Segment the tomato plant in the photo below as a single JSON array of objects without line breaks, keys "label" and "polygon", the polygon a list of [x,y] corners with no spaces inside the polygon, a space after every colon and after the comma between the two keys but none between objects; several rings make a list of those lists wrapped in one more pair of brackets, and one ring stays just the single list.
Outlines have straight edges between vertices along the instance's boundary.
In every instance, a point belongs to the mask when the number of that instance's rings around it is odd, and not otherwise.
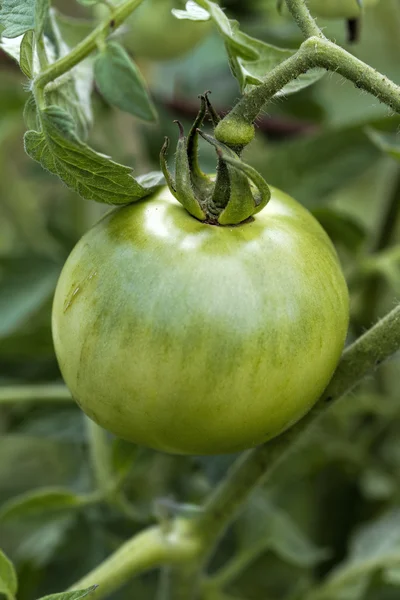
[{"label": "tomato plant", "polygon": [[276,189],[269,203],[252,221],[232,228],[203,224],[188,214],[164,188],[148,201],[112,211],[81,239],[66,263],[56,291],[53,313],[54,342],[62,373],[75,399],[87,414],[105,428],[130,441],[169,452],[201,454],[232,452],[262,443],[297,421],[317,399],[332,376],[343,347],[348,322],[348,302],[346,285],[332,245],[317,221],[300,205]]}]

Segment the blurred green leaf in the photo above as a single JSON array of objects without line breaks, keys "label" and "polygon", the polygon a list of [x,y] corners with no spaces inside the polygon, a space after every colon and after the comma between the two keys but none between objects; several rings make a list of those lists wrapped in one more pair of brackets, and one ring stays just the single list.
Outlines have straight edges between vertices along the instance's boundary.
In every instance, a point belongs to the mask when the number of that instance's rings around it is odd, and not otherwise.
[{"label": "blurred green leaf", "polygon": [[40,112],[40,118],[43,129],[41,132],[29,131],[25,134],[25,150],[30,157],[41,163],[44,168],[56,175],[69,187],[85,198],[108,204],[122,204],[143,198],[149,193],[132,177],[130,168],[116,163],[104,155],[97,153],[78,139],[75,130],[75,126],[70,116],[57,106],[51,106]]},{"label": "blurred green leaf", "polygon": [[157,113],[152,101],[148,93],[146,83],[138,68],[121,45],[114,42],[108,42],[95,59],[94,68],[95,80],[100,92],[109,103],[143,120],[151,122],[157,120]]},{"label": "blurred green leaf", "polygon": [[52,296],[60,271],[60,266],[52,261],[33,256],[31,257],[0,257],[0,311],[2,318],[0,325],[0,339],[16,331],[36,311]]},{"label": "blurred green leaf", "polygon": [[400,162],[400,138],[399,134],[385,134],[375,129],[371,128],[366,128],[367,134],[373,143],[381,150],[396,160]]},{"label": "blurred green leaf", "polygon": [[73,444],[29,435],[17,434],[3,434],[0,440],[0,499],[4,501],[33,489],[47,486],[61,486],[68,485],[78,477],[81,471],[83,463],[82,451],[81,447]]},{"label": "blurred green leaf", "polygon": [[348,559],[333,571],[319,590],[316,598],[331,598],[343,600],[357,600],[362,598],[372,575],[379,570],[391,569],[400,566],[400,509],[392,509],[375,520],[359,528],[358,532],[354,535],[350,545]]},{"label": "blurred green leaf", "polygon": [[312,136],[303,137],[279,146],[274,147],[267,157],[263,156],[255,157],[253,164],[265,177],[269,184],[273,185],[292,195],[299,201],[310,208],[319,204],[331,193],[345,186],[371,166],[379,159],[380,154],[378,150],[370,141],[360,127],[346,129],[328,130]]},{"label": "blurred green leaf", "polygon": [[286,512],[273,504],[265,495],[256,492],[247,507],[239,525],[241,548],[261,545],[265,550],[272,550],[280,557],[291,564],[304,568],[314,566],[327,557],[328,554],[326,550],[316,547],[298,527]]},{"label": "blurred green leaf", "polygon": [[8,598],[13,598],[16,596],[17,588],[17,576],[14,567],[12,563],[0,549],[0,594],[4,594]]},{"label": "blurred green leaf", "polygon": [[350,251],[355,252],[360,249],[361,244],[366,240],[367,232],[360,222],[353,217],[344,213],[337,209],[329,206],[315,207],[312,212],[333,241],[335,245],[342,245]]},{"label": "blurred green leaf", "polygon": [[67,490],[54,488],[45,488],[26,493],[20,496],[12,498],[0,507],[0,522],[7,522],[34,516],[62,511],[68,511],[84,504],[83,498],[72,493]]}]

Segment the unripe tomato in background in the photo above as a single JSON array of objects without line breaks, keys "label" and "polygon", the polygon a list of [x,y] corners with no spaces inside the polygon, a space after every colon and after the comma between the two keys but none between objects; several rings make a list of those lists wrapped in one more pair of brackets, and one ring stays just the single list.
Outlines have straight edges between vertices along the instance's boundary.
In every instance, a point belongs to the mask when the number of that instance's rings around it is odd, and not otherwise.
[{"label": "unripe tomato in background", "polygon": [[[363,10],[358,3],[357,0],[307,0],[307,4],[312,14],[318,17],[337,19],[341,18],[348,19],[352,19],[361,16]],[[375,5],[379,0],[363,0],[363,8]]]},{"label": "unripe tomato in background", "polygon": [[274,188],[268,205],[250,221],[234,226],[215,226],[195,220],[165,188],[146,200],[112,210],[79,241],[67,261],[60,276],[53,305],[53,332],[55,348],[62,374],[74,398],[89,417],[118,436],[135,443],[171,453],[190,454],[214,454],[235,452],[263,443],[292,425],[310,409],[326,387],[339,361],[347,331],[349,311],[347,288],[333,245],[315,218],[290,197]]},{"label": "unripe tomato in background", "polygon": [[[187,53],[203,40],[213,27],[211,21],[194,21],[177,19],[171,12],[172,8],[185,9],[185,2],[181,0],[145,0],[142,4],[138,7],[126,21],[120,38],[127,50],[135,57],[157,61],[174,59]],[[97,15],[103,17],[107,9],[103,6],[96,7]]]}]

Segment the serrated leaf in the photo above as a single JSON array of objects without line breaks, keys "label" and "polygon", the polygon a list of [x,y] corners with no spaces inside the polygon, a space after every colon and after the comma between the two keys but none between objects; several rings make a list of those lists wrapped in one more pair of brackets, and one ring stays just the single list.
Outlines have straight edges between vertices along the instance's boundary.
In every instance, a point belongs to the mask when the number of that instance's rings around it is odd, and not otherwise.
[{"label": "serrated leaf", "polygon": [[37,161],[48,171],[58,176],[69,187],[85,198],[108,204],[125,204],[142,198],[149,194],[150,190],[144,188],[132,177],[130,168],[117,163],[104,155],[97,153],[79,139],[76,134],[73,121],[65,111],[55,106],[51,106],[40,112],[42,131],[28,131],[24,137],[25,147],[27,154]]},{"label": "serrated leaf", "polygon": [[138,68],[121,45],[114,42],[109,42],[96,58],[94,65],[94,77],[99,90],[102,95],[108,103],[117,107],[124,111],[142,119],[151,122],[157,120],[157,113],[148,93],[146,83]]},{"label": "serrated leaf", "polygon": [[26,0],[22,2],[19,0],[2,0],[0,10],[0,22],[4,27],[2,32],[2,36],[8,38],[14,38],[23,34],[29,30],[34,29],[35,25],[35,0]]},{"label": "serrated leaf", "polygon": [[79,600],[90,594],[99,586],[94,585],[90,587],[82,590],[77,590],[68,592],[64,592],[50,595],[43,597],[38,600]]},{"label": "serrated leaf", "polygon": [[13,598],[16,596],[17,588],[17,576],[14,567],[12,563],[0,549],[0,594],[4,594],[8,598]]},{"label": "serrated leaf", "polygon": [[33,67],[34,59],[34,34],[32,29],[24,34],[23,38],[21,42],[20,51],[20,58],[19,62],[22,72],[30,79],[32,79],[34,75]]},{"label": "serrated leaf", "polygon": [[38,515],[70,510],[82,505],[82,499],[77,495],[72,493],[67,490],[50,488],[51,489],[41,489],[26,493],[10,500],[0,507],[0,521],[4,522],[8,522]]},{"label": "serrated leaf", "polygon": [[145,188],[149,188],[149,189],[153,190],[157,188],[166,184],[164,176],[162,172],[158,171],[153,171],[146,174],[141,175],[136,178],[136,181]]},{"label": "serrated leaf", "polygon": [[22,2],[19,0],[2,0],[0,10],[0,22],[4,27],[2,32],[2,36],[8,38],[14,38],[24,34],[30,30],[35,30],[35,34],[38,36],[42,35],[49,8],[49,0],[25,0]]}]

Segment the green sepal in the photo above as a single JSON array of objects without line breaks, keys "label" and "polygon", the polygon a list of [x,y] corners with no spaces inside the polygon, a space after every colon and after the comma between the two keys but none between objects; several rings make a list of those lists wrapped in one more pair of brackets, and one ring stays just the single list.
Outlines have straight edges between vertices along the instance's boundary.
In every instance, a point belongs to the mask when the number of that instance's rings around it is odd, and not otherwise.
[{"label": "green sepal", "polygon": [[[203,138],[215,147],[220,160],[225,166],[227,171],[229,182],[229,196],[225,206],[218,216],[218,223],[222,225],[237,224],[244,221],[261,210],[266,205],[269,200],[271,195],[268,185],[259,173],[240,159],[235,152],[211,136],[200,132]],[[217,177],[214,194],[214,204],[218,205],[219,182]],[[223,182],[222,194],[226,194],[225,182]],[[251,183],[254,184],[252,188]]]},{"label": "green sepal", "polygon": [[175,165],[175,181],[177,198],[188,212],[201,221],[206,219],[206,215],[199,203],[194,193],[191,178],[191,173],[187,149],[187,138],[184,136],[183,129],[180,123],[178,122],[180,133],[177,147]]}]

